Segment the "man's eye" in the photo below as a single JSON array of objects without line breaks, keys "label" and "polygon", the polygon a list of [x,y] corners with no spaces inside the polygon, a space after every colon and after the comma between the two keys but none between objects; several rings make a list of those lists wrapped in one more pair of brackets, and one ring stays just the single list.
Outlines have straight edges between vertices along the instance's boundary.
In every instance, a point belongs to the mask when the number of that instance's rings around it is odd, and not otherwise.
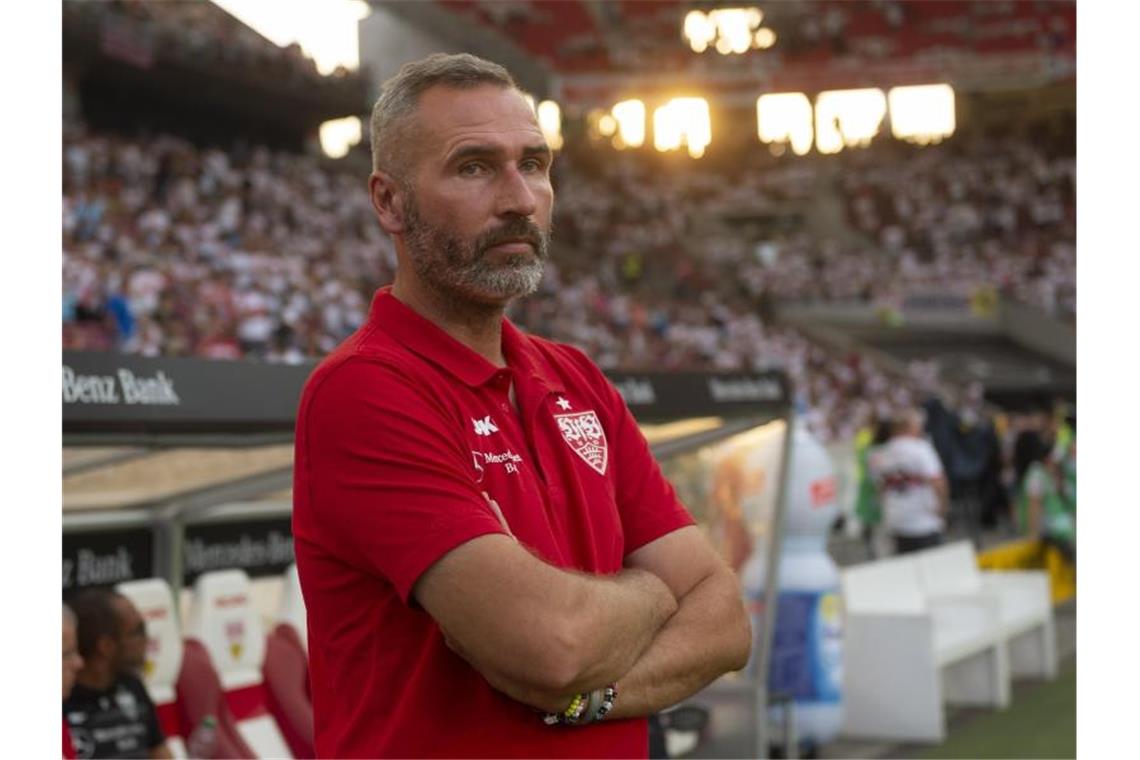
[{"label": "man's eye", "polygon": [[462,165],[459,170],[460,175],[473,176],[477,176],[486,171],[486,167],[482,163],[476,162],[473,162]]},{"label": "man's eye", "polygon": [[520,166],[525,171],[543,171],[543,162],[537,159],[525,159]]}]

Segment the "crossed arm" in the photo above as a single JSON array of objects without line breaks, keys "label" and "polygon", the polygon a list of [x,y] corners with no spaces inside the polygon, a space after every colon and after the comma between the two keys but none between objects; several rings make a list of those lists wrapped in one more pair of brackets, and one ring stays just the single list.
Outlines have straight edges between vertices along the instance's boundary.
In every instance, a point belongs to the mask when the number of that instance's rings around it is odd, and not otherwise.
[{"label": "crossed arm", "polygon": [[493,534],[471,540],[446,555],[421,576],[412,593],[439,624],[450,646],[499,690],[520,701],[546,711],[563,710],[573,695],[617,682],[620,696],[611,718],[643,716],[679,702],[725,672],[743,667],[750,651],[751,633],[735,577],[697,528],[691,526],[671,532],[627,556],[626,569],[613,576],[594,576],[557,569],[531,554],[507,536]]}]

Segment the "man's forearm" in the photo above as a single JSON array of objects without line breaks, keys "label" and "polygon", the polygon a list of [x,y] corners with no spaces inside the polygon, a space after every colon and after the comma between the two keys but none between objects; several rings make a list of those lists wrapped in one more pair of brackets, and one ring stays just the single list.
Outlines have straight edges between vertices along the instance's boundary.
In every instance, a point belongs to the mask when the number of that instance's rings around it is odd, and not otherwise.
[{"label": "man's forearm", "polygon": [[628,568],[617,575],[604,577],[574,574],[551,593],[566,594],[565,601],[573,611],[562,634],[565,650],[559,658],[560,673],[556,676],[546,673],[535,679],[536,673],[514,673],[462,648],[458,641],[448,638],[449,645],[483,674],[492,686],[515,699],[540,709],[552,711],[564,708],[572,696],[615,681],[629,671],[678,607],[676,601],[666,585],[650,572]]},{"label": "man's forearm", "polygon": [[666,585],[652,573],[637,569],[627,569],[616,575],[603,579],[591,579],[582,599],[579,640],[583,643],[578,652],[579,671],[569,690],[575,693],[595,688],[600,684],[612,683],[627,672],[649,647],[662,628],[678,609],[678,604]]},{"label": "man's forearm", "polygon": [[692,695],[724,673],[742,668],[747,663],[752,643],[751,627],[744,609],[738,583],[731,571],[726,568],[706,578],[680,600],[679,607],[630,670],[617,681],[619,697],[607,720],[643,716],[669,707]]}]

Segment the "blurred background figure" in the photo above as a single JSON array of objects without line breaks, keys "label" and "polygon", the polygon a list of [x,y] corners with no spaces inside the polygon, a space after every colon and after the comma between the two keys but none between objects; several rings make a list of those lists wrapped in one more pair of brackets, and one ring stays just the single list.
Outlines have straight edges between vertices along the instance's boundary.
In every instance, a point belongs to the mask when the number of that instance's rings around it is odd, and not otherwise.
[{"label": "blurred background figure", "polygon": [[[62,608],[62,699],[66,701],[75,685],[77,673],[83,667],[83,660],[78,651],[75,614],[67,605],[63,603]],[[76,754],[71,738],[66,717],[64,717],[62,727],[62,753],[64,758],[75,758]]]},{"label": "blurred background figure", "polygon": [[154,706],[139,675],[146,656],[146,624],[140,613],[126,597],[106,588],[92,588],[81,592],[70,602],[77,621],[78,652],[82,659],[74,687],[63,705],[64,717],[70,727],[71,741],[79,758],[171,758]]},{"label": "blurred background figure", "polygon": [[886,542],[887,538],[883,524],[882,511],[878,487],[868,465],[872,450],[889,442],[891,435],[891,423],[883,418],[868,422],[857,434],[855,440],[857,463],[857,489],[855,511],[861,525],[862,537],[869,558],[874,559],[886,556],[890,553]]},{"label": "blurred background figure", "polygon": [[923,434],[925,415],[920,409],[906,408],[892,419],[890,440],[869,455],[869,467],[878,486],[886,527],[894,539],[896,553],[912,552],[941,544],[948,506],[948,487],[942,464],[935,449]]},{"label": "blurred background figure", "polygon": [[[1018,527],[1027,538],[1039,540],[1058,549],[1070,563],[1075,563],[1076,524],[1075,519],[1075,461],[1071,468],[1066,466],[1068,446],[1064,446],[1059,442],[1053,446],[1045,437],[1035,436],[1028,439],[1026,455],[1028,462],[1021,484],[1018,502]],[[1064,473],[1070,469],[1073,474],[1070,479]],[[1075,441],[1070,446],[1075,453]]]}]

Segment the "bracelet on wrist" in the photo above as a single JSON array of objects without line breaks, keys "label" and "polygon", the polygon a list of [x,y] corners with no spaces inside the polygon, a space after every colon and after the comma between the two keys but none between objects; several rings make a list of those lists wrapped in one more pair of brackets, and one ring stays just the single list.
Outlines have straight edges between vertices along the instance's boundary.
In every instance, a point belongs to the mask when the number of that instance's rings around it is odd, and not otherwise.
[{"label": "bracelet on wrist", "polygon": [[543,720],[547,725],[570,724],[577,724],[589,708],[591,695],[588,693],[581,693],[573,697],[567,707],[563,711],[545,714]]},{"label": "bracelet on wrist", "polygon": [[600,721],[613,709],[617,696],[616,684],[611,684],[602,691],[602,699],[600,705],[598,706],[591,719],[594,723]]},{"label": "bracelet on wrist", "polygon": [[579,694],[572,698],[566,709],[560,712],[544,714],[543,720],[546,725],[584,725],[602,720],[613,708],[617,695],[616,685],[612,684],[602,689],[597,689],[592,692]]}]

